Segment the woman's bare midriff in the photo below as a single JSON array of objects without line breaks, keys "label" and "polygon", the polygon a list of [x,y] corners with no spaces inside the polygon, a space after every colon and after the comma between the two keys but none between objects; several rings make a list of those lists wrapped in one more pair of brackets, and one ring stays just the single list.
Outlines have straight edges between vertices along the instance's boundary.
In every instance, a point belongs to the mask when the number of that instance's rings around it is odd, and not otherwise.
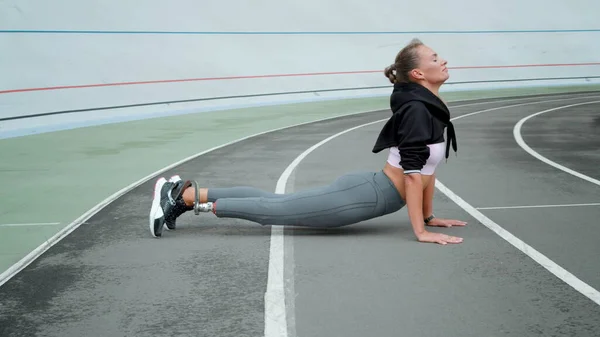
[{"label": "woman's bare midriff", "polygon": [[[405,179],[404,170],[400,168],[393,167],[388,163],[386,163],[383,169],[383,171],[390,180],[391,180],[403,199],[406,200],[406,194],[404,184],[405,186]],[[422,179],[423,189],[425,189],[429,184],[433,176],[425,175],[421,175]]]}]

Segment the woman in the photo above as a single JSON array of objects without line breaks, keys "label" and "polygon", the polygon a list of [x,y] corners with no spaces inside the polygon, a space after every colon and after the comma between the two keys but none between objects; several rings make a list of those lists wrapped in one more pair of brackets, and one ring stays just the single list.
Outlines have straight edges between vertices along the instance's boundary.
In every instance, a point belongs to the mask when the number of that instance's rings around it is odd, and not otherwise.
[{"label": "woman", "polygon": [[[442,244],[462,242],[462,238],[426,231],[424,226],[464,226],[466,222],[436,218],[432,212],[432,204],[436,167],[443,158],[448,156],[451,142],[456,152],[456,142],[448,108],[439,97],[439,88],[449,77],[445,60],[416,38],[399,52],[393,64],[385,69],[385,76],[395,85],[390,100],[393,114],[382,129],[373,148],[374,153],[389,149],[388,161],[380,172],[345,173],[329,185],[288,194],[276,194],[249,187],[217,188],[198,188],[196,181],[184,181],[177,175],[168,180],[161,178],[156,182],[149,223],[152,236],[161,236],[163,227],[175,230],[176,218],[190,209],[196,213],[211,212],[218,217],[246,219],[263,225],[289,225],[319,227],[323,228],[344,226],[396,212],[406,205],[415,236],[421,242],[429,242]],[[444,130],[447,126],[449,144],[445,147]]]}]

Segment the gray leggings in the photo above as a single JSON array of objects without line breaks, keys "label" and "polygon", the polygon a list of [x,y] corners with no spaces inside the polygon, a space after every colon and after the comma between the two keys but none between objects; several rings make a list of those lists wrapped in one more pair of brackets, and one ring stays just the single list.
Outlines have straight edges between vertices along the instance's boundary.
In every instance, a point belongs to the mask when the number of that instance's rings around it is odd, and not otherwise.
[{"label": "gray leggings", "polygon": [[222,218],[235,218],[249,220],[264,225],[280,225],[322,227],[338,227],[356,223],[395,212],[404,207],[405,203],[393,184],[383,172],[360,172],[344,174],[329,185],[300,191],[289,194],[277,194],[250,187],[208,188],[208,201],[216,203],[216,216]]}]

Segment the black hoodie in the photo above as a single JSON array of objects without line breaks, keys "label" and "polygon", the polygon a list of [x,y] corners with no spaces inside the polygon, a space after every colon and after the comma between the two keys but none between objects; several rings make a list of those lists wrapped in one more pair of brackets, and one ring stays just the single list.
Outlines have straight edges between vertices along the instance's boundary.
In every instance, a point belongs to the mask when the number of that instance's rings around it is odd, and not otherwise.
[{"label": "black hoodie", "polygon": [[453,125],[450,120],[450,113],[445,103],[429,90],[423,86],[416,83],[396,83],[390,98],[390,103],[392,111],[392,116],[383,127],[377,139],[372,152],[377,153],[389,147],[398,146],[401,159],[400,164],[404,170],[421,170],[430,156],[428,144],[444,142],[444,128],[447,127],[448,139],[445,157],[448,158],[450,143],[456,153],[457,147],[455,133]]}]

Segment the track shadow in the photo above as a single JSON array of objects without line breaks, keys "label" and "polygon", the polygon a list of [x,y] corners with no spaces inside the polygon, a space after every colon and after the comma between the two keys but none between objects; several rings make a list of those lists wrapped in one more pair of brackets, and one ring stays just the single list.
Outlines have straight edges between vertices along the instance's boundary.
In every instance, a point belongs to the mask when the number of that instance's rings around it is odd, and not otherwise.
[{"label": "track shadow", "polygon": [[[303,236],[382,236],[389,235],[408,236],[412,235],[412,230],[410,224],[394,224],[383,222],[370,221],[341,227],[321,228],[301,226],[285,226],[284,231],[284,235]],[[230,225],[201,225],[187,224],[179,226],[176,231],[170,231],[165,234],[165,238],[169,237],[192,236],[202,236],[206,237],[219,236],[260,236],[271,237],[271,226],[263,226],[253,223],[245,223],[236,220],[236,224]]]}]

